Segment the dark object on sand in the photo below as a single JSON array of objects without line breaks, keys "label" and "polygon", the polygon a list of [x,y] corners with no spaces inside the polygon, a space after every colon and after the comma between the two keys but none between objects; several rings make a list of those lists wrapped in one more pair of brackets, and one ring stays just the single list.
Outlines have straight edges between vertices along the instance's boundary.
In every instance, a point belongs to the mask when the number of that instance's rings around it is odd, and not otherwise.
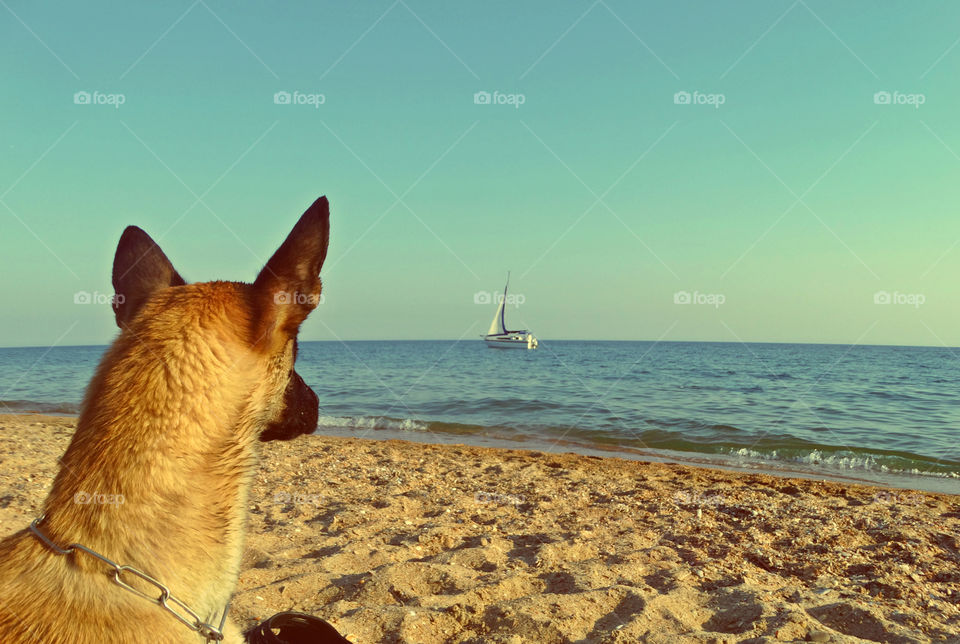
[{"label": "dark object on sand", "polygon": [[297,612],[282,612],[276,614],[245,633],[246,641],[250,644],[332,644],[343,643],[350,644],[348,640],[341,635],[328,623],[316,617]]}]

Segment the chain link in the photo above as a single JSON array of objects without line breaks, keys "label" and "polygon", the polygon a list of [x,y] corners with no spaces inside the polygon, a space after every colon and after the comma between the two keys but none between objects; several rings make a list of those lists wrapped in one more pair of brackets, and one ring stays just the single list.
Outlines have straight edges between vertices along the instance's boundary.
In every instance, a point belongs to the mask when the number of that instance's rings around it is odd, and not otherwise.
[{"label": "chain link", "polygon": [[[64,555],[80,551],[101,561],[113,569],[112,581],[125,590],[157,604],[194,632],[198,633],[210,643],[224,640],[223,630],[229,606],[225,607],[219,628],[202,621],[199,616],[182,601],[175,597],[166,586],[154,578],[140,570],[126,565],[119,565],[103,555],[78,543],[74,543],[66,548],[61,548],[51,541],[38,527],[46,516],[42,515],[30,523],[30,529],[35,536],[58,555]],[[136,577],[157,589],[160,593],[159,598],[131,586],[120,578],[123,572]]]}]

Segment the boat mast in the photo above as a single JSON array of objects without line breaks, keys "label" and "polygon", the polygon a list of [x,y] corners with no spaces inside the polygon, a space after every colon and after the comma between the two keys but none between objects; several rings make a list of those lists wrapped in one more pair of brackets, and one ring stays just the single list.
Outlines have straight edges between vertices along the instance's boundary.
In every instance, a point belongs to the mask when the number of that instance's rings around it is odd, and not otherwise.
[{"label": "boat mast", "polygon": [[500,306],[501,330],[502,333],[509,333],[505,324],[505,313],[507,292],[509,284],[510,273],[508,270],[508,275],[503,294],[503,298]]}]

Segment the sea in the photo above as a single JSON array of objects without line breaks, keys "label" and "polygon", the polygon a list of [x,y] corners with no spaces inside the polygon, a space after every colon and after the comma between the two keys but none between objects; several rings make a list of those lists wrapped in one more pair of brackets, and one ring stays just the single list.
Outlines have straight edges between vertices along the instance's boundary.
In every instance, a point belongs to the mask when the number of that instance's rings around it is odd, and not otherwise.
[{"label": "sea", "polygon": [[[493,350],[479,341],[390,341],[300,342],[297,370],[320,397],[319,434],[491,446],[661,461],[960,494],[960,351],[952,348],[742,343],[592,341],[542,341],[538,350]],[[0,348],[0,412],[76,415],[87,384],[106,346]]]}]

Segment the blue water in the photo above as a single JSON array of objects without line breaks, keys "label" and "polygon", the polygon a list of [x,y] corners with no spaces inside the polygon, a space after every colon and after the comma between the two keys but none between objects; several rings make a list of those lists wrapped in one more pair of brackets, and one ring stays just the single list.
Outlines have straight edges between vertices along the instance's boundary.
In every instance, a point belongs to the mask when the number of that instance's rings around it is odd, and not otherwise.
[{"label": "blue water", "polygon": [[[537,351],[491,350],[478,340],[409,342],[301,342],[297,369],[321,399],[320,432],[433,441],[499,444],[560,451],[607,452],[635,458],[653,457],[741,468],[846,478],[960,493],[960,358],[947,348],[768,344],[545,341]],[[105,347],[0,349],[0,411],[38,410],[50,413],[76,413],[87,381]]]}]

